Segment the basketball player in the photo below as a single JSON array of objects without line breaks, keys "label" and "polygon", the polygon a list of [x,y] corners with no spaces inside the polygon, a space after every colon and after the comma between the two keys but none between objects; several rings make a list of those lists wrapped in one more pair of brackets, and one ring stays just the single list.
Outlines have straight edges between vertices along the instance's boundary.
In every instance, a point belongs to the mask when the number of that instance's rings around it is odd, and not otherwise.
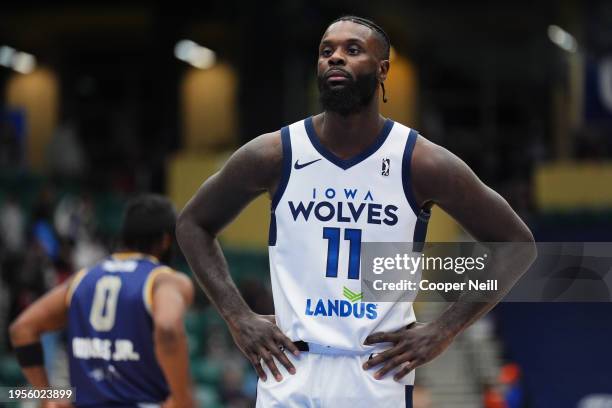
[{"label": "basketball player", "polygon": [[[423,242],[432,204],[438,204],[478,240],[487,242],[506,241],[533,242],[532,234],[502,197],[483,184],[460,159],[407,127],[379,114],[379,97],[385,98],[384,82],[389,71],[389,38],[377,24],[359,17],[347,16],[334,21],[326,30],[319,45],[318,82],[323,112],[252,140],[235,152],[221,170],[203,184],[179,216],[177,228],[179,243],[203,289],[225,319],[235,341],[259,374],[257,407],[387,407],[410,406],[414,368],[431,360],[448,347],[452,339],[497,302],[456,302],[435,321],[425,324],[417,323],[410,303],[384,303],[348,302],[342,298],[345,287],[355,294],[360,293],[360,242]],[[253,313],[245,303],[230,276],[216,236],[253,198],[267,192],[272,199],[269,238],[270,267],[275,310],[275,321]],[[535,256],[531,249],[522,255],[520,268],[505,271],[513,284]],[[276,381],[266,381],[271,373]]]},{"label": "basketball player", "polygon": [[189,278],[160,263],[170,252],[176,217],[174,208],[167,198],[156,195],[144,195],[127,203],[121,233],[124,251],[116,253],[90,268],[79,272],[68,282],[52,290],[33,304],[20,315],[10,328],[11,339],[19,362],[26,378],[35,387],[48,387],[49,383],[43,364],[43,353],[39,338],[43,333],[67,327],[70,381],[75,390],[77,407],[194,407],[189,370],[187,339],[184,330],[183,317],[193,298],[193,286]]}]

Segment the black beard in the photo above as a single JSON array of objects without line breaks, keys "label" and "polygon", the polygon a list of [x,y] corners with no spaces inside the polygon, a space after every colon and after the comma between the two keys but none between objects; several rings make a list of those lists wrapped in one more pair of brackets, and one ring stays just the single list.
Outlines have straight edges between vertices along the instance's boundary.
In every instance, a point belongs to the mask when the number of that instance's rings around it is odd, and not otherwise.
[{"label": "black beard", "polygon": [[360,75],[354,80],[349,77],[346,85],[338,89],[332,89],[324,76],[318,76],[318,86],[320,93],[319,97],[322,108],[326,111],[336,112],[343,116],[359,112],[370,103],[375,93],[378,83],[376,73]]}]

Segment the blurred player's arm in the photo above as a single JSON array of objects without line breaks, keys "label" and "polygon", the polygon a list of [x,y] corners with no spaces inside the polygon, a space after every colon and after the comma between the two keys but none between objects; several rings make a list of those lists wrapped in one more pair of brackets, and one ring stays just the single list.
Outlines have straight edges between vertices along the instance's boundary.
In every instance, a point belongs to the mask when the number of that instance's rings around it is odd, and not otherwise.
[{"label": "blurred player's arm", "polygon": [[194,407],[193,386],[189,370],[189,353],[187,339],[184,324],[185,313],[193,301],[194,293],[193,285],[188,277],[179,273],[161,273],[154,278],[152,289],[152,313],[154,325],[154,331],[155,351],[157,359],[169,384],[171,395],[165,407]]},{"label": "blurred player's arm", "polygon": [[444,351],[456,336],[495,305],[512,287],[532,263],[536,255],[534,240],[531,231],[501,196],[483,183],[463,161],[445,149],[419,136],[414,150],[411,167],[413,178],[413,191],[418,204],[423,208],[436,204],[450,215],[475,239],[484,243],[522,243],[516,244],[490,246],[491,255],[487,264],[487,279],[497,278],[499,287],[495,295],[465,291],[460,295],[458,300],[435,320],[425,324],[415,324],[407,329],[402,329],[394,333],[374,333],[366,338],[366,344],[390,342],[395,346],[364,364],[365,369],[387,362],[375,375],[378,379],[396,367],[403,367],[394,375],[397,380],[416,367],[429,361]]},{"label": "blurred player's arm", "polygon": [[35,387],[49,387],[49,381],[44,366],[43,352],[41,342],[41,336],[46,332],[55,331],[65,327],[67,319],[67,307],[66,299],[70,284],[66,282],[48,292],[32,304],[18,316],[9,328],[10,338],[19,363],[26,379]]},{"label": "blurred player's arm", "polygon": [[227,323],[237,345],[254,366],[261,379],[267,379],[259,360],[264,360],[277,380],[281,381],[282,377],[271,356],[275,357],[292,373],[296,370],[279,347],[283,346],[296,354],[300,353],[293,343],[268,318],[255,314],[248,306],[239,292],[230,275],[227,264],[216,237],[219,232],[226,226],[255,198],[264,193],[274,191],[280,178],[282,163],[282,148],[280,131],[258,137],[243,146],[234,153],[220,171],[205,181],[180,214],[177,223],[177,239],[201,287]]}]

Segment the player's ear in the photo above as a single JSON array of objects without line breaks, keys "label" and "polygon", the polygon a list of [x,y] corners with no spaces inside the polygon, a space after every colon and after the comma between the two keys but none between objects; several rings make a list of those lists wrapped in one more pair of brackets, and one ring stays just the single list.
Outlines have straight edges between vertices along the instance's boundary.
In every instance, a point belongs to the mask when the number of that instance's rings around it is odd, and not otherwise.
[{"label": "player's ear", "polygon": [[173,236],[169,233],[164,233],[162,239],[161,244],[162,248],[162,252],[166,252],[172,245]]},{"label": "player's ear", "polygon": [[388,59],[384,59],[379,62],[378,74],[379,72],[379,81],[383,83],[386,79],[390,68],[390,64]]}]

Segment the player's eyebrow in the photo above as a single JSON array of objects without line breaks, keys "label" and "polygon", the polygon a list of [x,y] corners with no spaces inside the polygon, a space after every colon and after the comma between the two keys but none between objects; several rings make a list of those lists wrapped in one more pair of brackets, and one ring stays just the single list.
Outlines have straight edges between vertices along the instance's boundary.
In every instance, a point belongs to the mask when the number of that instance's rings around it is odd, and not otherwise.
[{"label": "player's eyebrow", "polygon": [[[361,45],[365,45],[366,43],[363,39],[357,38],[351,38],[347,39],[341,41],[343,42],[348,43],[357,43]],[[322,42],[321,40],[320,46],[331,45],[335,43],[335,41],[329,40],[323,40]]]}]

